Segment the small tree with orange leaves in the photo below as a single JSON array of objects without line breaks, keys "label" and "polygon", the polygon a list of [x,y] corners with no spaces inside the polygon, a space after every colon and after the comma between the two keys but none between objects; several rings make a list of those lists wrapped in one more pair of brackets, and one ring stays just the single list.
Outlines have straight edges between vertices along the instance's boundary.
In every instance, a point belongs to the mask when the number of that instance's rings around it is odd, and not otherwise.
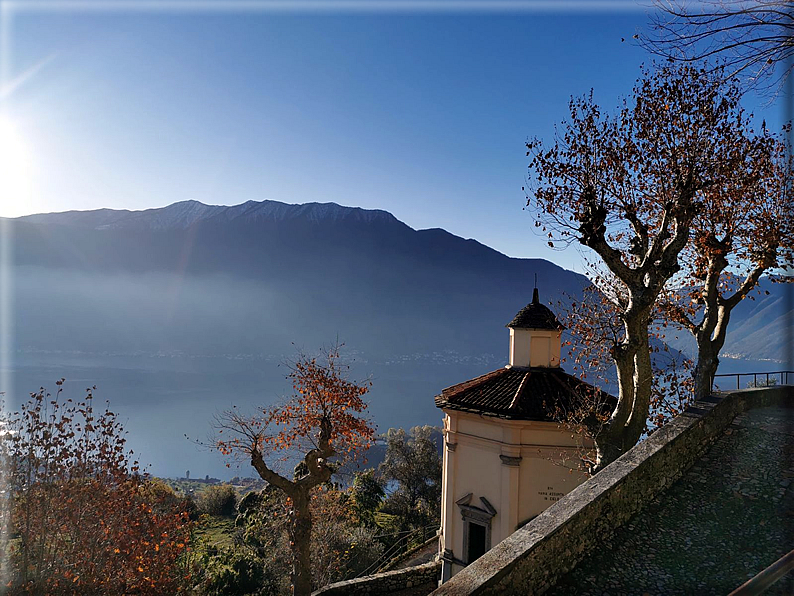
[{"label": "small tree with orange leaves", "polygon": [[[347,367],[340,364],[339,345],[325,351],[321,359],[302,355],[292,364],[289,376],[295,393],[285,405],[269,408],[262,408],[258,416],[244,416],[235,410],[218,416],[215,425],[221,436],[215,444],[223,454],[248,458],[260,477],[285,494],[289,500],[288,523],[293,562],[291,577],[293,593],[300,596],[308,595],[312,592],[311,543],[313,521],[311,504],[315,488],[329,482],[339,462],[370,445],[375,431],[363,414],[368,407],[362,398],[369,390],[371,382],[356,383],[347,379]],[[291,479],[275,470],[274,462],[295,458],[297,453],[300,460]]]}]

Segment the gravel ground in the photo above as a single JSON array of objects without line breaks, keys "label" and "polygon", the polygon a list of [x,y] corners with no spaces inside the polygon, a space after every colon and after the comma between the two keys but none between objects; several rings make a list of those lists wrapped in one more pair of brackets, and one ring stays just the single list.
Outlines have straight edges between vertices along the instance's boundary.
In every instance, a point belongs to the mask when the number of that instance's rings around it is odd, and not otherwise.
[{"label": "gravel ground", "polygon": [[[771,407],[751,410],[739,416],[703,457],[675,484],[618,531],[611,540],[582,562],[554,588],[546,593],[556,596],[576,595],[591,596],[681,594],[726,595],[794,548],[794,408]],[[794,576],[794,571],[773,586],[765,595],[794,594]]]}]

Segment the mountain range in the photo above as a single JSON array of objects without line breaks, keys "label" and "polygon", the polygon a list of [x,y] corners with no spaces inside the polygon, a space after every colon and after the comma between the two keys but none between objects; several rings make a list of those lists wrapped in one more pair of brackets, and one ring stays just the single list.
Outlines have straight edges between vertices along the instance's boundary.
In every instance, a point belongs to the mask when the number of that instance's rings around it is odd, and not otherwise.
[{"label": "mountain range", "polygon": [[[504,324],[530,298],[536,274],[544,302],[558,302],[564,294],[577,295],[587,281],[582,275],[567,271],[543,259],[513,259],[473,240],[465,240],[440,229],[414,230],[385,211],[346,207],[331,203],[286,204],[274,201],[251,201],[231,207],[184,201],[163,208],[134,211],[105,209],[32,215],[11,220],[16,267],[60,272],[57,284],[71,285],[62,275],[70,271],[77,280],[85,276],[164,275],[171,278],[165,304],[174,319],[174,334],[155,333],[157,350],[198,349],[189,330],[178,330],[180,322],[196,330],[218,318],[248,328],[247,339],[237,346],[234,337],[203,336],[201,348],[260,352],[271,340],[308,343],[327,342],[338,335],[365,352],[384,354],[455,351],[464,354],[501,354],[504,350]],[[784,352],[782,316],[785,311],[784,289],[763,279],[761,295],[743,302],[734,312],[724,353],[743,358],[781,360]],[[190,321],[190,301],[201,303],[200,297],[185,297],[184,291],[196,291],[190,281],[212,281],[219,311]],[[256,305],[246,301],[252,289],[269,297]],[[669,339],[673,345],[692,351],[692,341]],[[42,292],[54,291],[55,278],[39,287]],[[91,326],[90,321],[79,321],[84,332]],[[106,290],[101,282],[88,292]],[[221,311],[239,309],[239,317]],[[135,345],[146,345],[145,338],[136,338]],[[253,337],[258,329],[265,334],[259,339]],[[232,286],[247,283],[245,291]],[[162,288],[153,287],[153,299]],[[121,309],[117,317],[131,316]],[[223,283],[232,284],[224,293]],[[25,326],[17,329],[25,337]]]},{"label": "mountain range", "polygon": [[[504,325],[531,299],[536,277],[541,300],[556,311],[566,295],[578,296],[588,279],[545,260],[511,258],[472,239],[463,239],[441,229],[414,230],[385,211],[345,207],[332,203],[287,204],[274,201],[249,202],[229,207],[186,201],[158,209],[135,211],[105,209],[31,215],[2,221],[12,265],[8,295],[13,315],[13,374],[0,389],[23,395],[62,376],[85,387],[95,385],[127,416],[132,436],[137,436],[158,475],[181,475],[185,468],[217,476],[224,470],[189,448],[182,435],[205,430],[214,412],[235,405],[254,406],[289,393],[283,363],[302,350],[310,353],[337,340],[343,342],[356,375],[373,377],[371,414],[380,428],[440,423],[432,398],[445,387],[501,367],[507,362],[508,332]],[[725,352],[747,359],[782,359],[784,345],[782,288],[764,281],[766,293],[737,307]],[[691,349],[691,341],[669,338],[673,347]]]},{"label": "mountain range", "polygon": [[[105,210],[34,215],[13,220],[14,262],[19,269],[37,273],[58,272],[58,276],[37,287],[47,293],[69,292],[86,305],[96,302],[91,294],[102,294],[101,307],[82,313],[78,305],[58,325],[79,322],[80,333],[72,334],[70,342],[91,331],[92,322],[79,316],[84,313],[105,328],[122,319],[139,318],[141,309],[156,322],[167,312],[171,320],[158,322],[159,332],[130,339],[139,349],[259,352],[270,350],[273,343],[326,344],[338,335],[356,349],[370,353],[397,355],[454,351],[468,355],[505,353],[506,333],[504,326],[531,297],[536,274],[544,300],[559,299],[563,292],[577,294],[588,280],[542,259],[512,259],[473,240],[465,240],[440,229],[414,230],[386,212],[321,204],[289,205],[272,201],[250,202],[232,207],[209,206],[191,201],[141,212]],[[132,276],[142,277],[138,291],[149,287],[153,305],[144,296],[126,311],[124,294],[114,303],[108,283],[115,281],[120,291]],[[57,302],[34,313],[54,319],[60,310]],[[25,312],[31,299],[21,296],[17,307]],[[17,328],[25,342],[26,326]],[[94,337],[92,345],[108,343]],[[215,322],[228,323],[225,332]],[[163,312],[150,312],[159,304]]]}]

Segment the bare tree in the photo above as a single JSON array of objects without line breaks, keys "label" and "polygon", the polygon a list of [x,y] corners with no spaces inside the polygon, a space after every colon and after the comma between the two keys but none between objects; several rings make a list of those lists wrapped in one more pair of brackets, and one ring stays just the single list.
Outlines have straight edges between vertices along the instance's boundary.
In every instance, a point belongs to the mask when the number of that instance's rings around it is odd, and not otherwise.
[{"label": "bare tree", "polygon": [[781,272],[780,281],[793,281],[786,269],[794,254],[794,226],[792,222],[792,188],[793,170],[783,141],[763,128],[761,133],[750,140],[747,158],[742,165],[746,175],[734,177],[740,184],[726,184],[704,194],[703,208],[694,222],[692,242],[682,254],[682,274],[660,305],[667,317],[691,333],[697,341],[697,362],[694,381],[695,400],[709,396],[719,362],[719,354],[724,345],[732,310],[754,290],[763,274]]},{"label": "bare tree", "polygon": [[747,172],[743,165],[749,153],[747,123],[739,104],[740,88],[720,72],[712,73],[686,65],[671,64],[652,72],[646,71],[636,86],[631,100],[626,100],[614,117],[603,113],[591,96],[570,100],[570,118],[559,127],[553,144],[534,139],[527,144],[530,167],[529,207],[537,214],[536,226],[548,234],[549,244],[576,242],[592,250],[621,290],[610,296],[622,327],[622,336],[610,354],[617,368],[618,403],[608,422],[598,430],[596,470],[610,463],[637,442],[646,428],[652,398],[653,376],[649,330],[654,318],[657,301],[666,284],[680,271],[679,256],[689,242],[693,221],[703,205],[704,195],[729,183],[739,185]]},{"label": "bare tree", "polygon": [[[577,376],[593,384],[603,386],[613,384],[614,363],[611,356],[626,338],[617,304],[628,299],[621,283],[601,267],[588,263],[589,269],[588,275],[595,283],[584,288],[580,296],[566,296],[558,305],[557,311],[570,337],[566,342],[571,351],[569,363]],[[651,314],[649,329],[649,348],[651,353],[652,379],[649,423],[658,428],[683,411],[692,399],[693,388],[692,373],[695,363],[683,353],[670,347],[666,342],[672,331],[679,331],[678,326],[670,322],[667,312],[661,309],[661,302]],[[564,423],[577,434],[595,440],[608,424],[614,405],[611,397],[604,393],[586,394],[580,391],[579,400],[568,409],[559,408],[554,417]],[[582,461],[592,468],[589,454]]]},{"label": "bare tree", "polygon": [[658,10],[651,16],[653,33],[649,36],[635,35],[642,47],[654,54],[671,60],[690,62],[719,57],[727,67],[726,74],[730,76],[741,74],[753,85],[768,90],[779,91],[794,67],[794,2],[790,0],[704,0],[700,2],[688,2],[669,0],[655,0],[654,5]]}]

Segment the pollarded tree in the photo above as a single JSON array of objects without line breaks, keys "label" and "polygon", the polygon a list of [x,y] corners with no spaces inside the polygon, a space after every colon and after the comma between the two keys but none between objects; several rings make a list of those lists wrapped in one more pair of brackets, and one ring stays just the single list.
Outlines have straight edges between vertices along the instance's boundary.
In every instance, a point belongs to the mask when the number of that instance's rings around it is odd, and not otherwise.
[{"label": "pollarded tree", "polygon": [[732,310],[753,292],[763,274],[790,267],[794,253],[794,237],[792,175],[792,164],[783,141],[771,134],[762,126],[760,134],[751,137],[743,175],[705,193],[701,211],[693,223],[693,240],[684,252],[682,261],[685,265],[680,280],[666,296],[661,306],[667,317],[691,332],[697,343],[697,361],[694,378],[694,397],[699,400],[709,395],[719,362],[719,354],[724,345]]},{"label": "pollarded tree", "polygon": [[[617,298],[591,284],[584,288],[579,296],[569,297],[558,305],[558,317],[565,326],[570,337],[565,345],[570,346],[571,353],[569,361],[576,375],[583,379],[595,378],[598,385],[612,384],[613,380],[611,374],[614,364],[610,356],[624,339],[624,329],[616,306]],[[649,330],[652,371],[652,379],[649,422],[656,427],[661,427],[673,417],[681,413],[692,400],[692,370],[695,362],[665,342],[671,326],[661,309],[657,309],[652,316]],[[602,393],[583,393],[574,408],[555,411],[555,418],[581,436],[589,437],[594,440],[602,426],[608,423],[612,412],[611,398]],[[622,287],[604,273],[591,269],[590,275],[598,280],[602,288],[618,290]],[[594,464],[586,450],[582,462],[591,468]]]},{"label": "pollarded tree", "polygon": [[[247,417],[233,410],[220,416],[216,422],[217,431],[226,434],[217,440],[217,446],[222,453],[247,457],[260,477],[284,493],[289,500],[288,522],[293,562],[291,579],[294,594],[304,596],[312,592],[311,541],[313,522],[311,502],[316,488],[329,482],[339,461],[370,445],[374,430],[364,415],[367,405],[362,398],[369,391],[370,383],[355,383],[346,378],[346,367],[340,366],[338,345],[326,351],[322,360],[301,355],[293,365],[289,377],[293,383],[294,395],[284,406],[262,409],[259,416]],[[292,478],[278,472],[271,463],[273,459],[289,459],[300,457]]]},{"label": "pollarded tree", "polygon": [[704,194],[747,175],[746,162],[752,146],[747,136],[747,121],[739,104],[740,88],[718,72],[673,64],[644,72],[633,91],[614,116],[605,115],[590,95],[570,100],[570,118],[559,127],[553,144],[545,144],[537,138],[526,143],[530,159],[528,205],[536,213],[536,226],[549,236],[549,244],[576,242],[594,251],[616,288],[607,295],[616,309],[623,333],[610,355],[617,369],[618,403],[609,419],[596,430],[597,471],[637,443],[646,428],[653,386],[649,331],[657,301],[666,283],[681,269],[677,258],[689,242],[692,224],[704,200]]}]

